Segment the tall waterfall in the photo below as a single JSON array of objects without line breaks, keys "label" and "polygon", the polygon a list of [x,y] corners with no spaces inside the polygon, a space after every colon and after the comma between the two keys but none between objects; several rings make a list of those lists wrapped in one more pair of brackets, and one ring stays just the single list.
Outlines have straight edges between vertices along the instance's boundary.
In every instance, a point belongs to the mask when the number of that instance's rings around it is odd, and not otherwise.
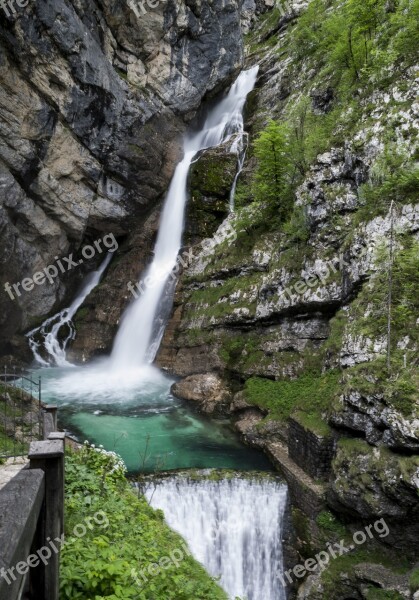
[{"label": "tall waterfall", "polygon": [[181,245],[184,221],[184,214],[187,198],[187,181],[190,166],[196,154],[201,150],[219,145],[225,142],[235,133],[243,134],[243,122],[242,113],[247,96],[255,85],[258,66],[241,73],[228,94],[209,114],[202,130],[194,135],[186,136],[184,143],[184,159],[177,165],[166,199],[162,216],[153,260],[138,287],[142,290],[141,296],[131,304],[124,315],[115,341],[111,359],[114,370],[127,369],[151,363],[155,358],[164,330],[164,325],[159,317],[159,311],[163,308],[165,295],[169,293],[170,275],[176,265],[178,255]]},{"label": "tall waterfall", "polygon": [[234,142],[231,148],[231,151],[236,153],[238,157],[237,162],[237,169],[236,173],[231,190],[230,195],[230,212],[234,212],[235,206],[235,198],[237,186],[238,179],[243,169],[247,149],[248,141],[248,134],[244,130],[244,121],[241,127],[241,131],[239,136]]},{"label": "tall waterfall", "polygon": [[285,600],[286,594],[280,576],[283,572],[282,551],[282,541],[283,519],[287,496],[287,487],[274,480],[253,480],[237,478],[214,481],[207,480],[197,481],[175,476],[160,482],[146,493],[153,507],[164,510],[167,523],[185,538],[194,557],[203,564],[212,576],[220,576],[220,584],[232,600],[237,596],[251,600]]},{"label": "tall waterfall", "polygon": [[[37,362],[43,366],[55,365],[60,366],[71,366],[66,357],[66,352],[67,346],[70,340],[74,339],[75,330],[71,320],[92,290],[97,286],[112,257],[112,253],[109,252],[99,268],[88,275],[80,291],[69,307],[49,318],[39,327],[34,329],[27,334],[29,345]],[[59,335],[63,327],[67,328],[66,337],[60,340]],[[40,354],[41,348],[46,352],[47,361]]]}]

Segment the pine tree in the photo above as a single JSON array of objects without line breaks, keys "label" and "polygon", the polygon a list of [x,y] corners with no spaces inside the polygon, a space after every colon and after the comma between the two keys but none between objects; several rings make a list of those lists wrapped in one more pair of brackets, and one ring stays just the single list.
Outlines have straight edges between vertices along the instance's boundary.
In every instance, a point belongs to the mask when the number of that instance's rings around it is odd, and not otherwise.
[{"label": "pine tree", "polygon": [[278,210],[281,220],[286,218],[292,205],[292,198],[290,192],[290,173],[291,169],[289,133],[286,127],[278,122],[271,120],[255,141],[254,148],[258,164],[255,175],[253,191],[256,201],[265,203]]}]

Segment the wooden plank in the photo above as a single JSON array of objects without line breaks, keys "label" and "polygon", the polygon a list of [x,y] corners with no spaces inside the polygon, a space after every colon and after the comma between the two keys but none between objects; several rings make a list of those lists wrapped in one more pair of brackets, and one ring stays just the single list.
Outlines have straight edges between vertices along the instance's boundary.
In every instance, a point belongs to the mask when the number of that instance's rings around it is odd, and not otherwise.
[{"label": "wooden plank", "polygon": [[[64,529],[64,442],[60,439],[31,442],[29,454],[31,469],[42,469],[45,474],[45,509],[38,529],[36,542],[39,548],[47,545],[47,540],[55,540],[60,537]],[[59,594],[59,552],[53,552],[44,568],[37,568],[32,577],[32,587],[36,599],[41,598],[47,600],[58,600]]]},{"label": "wooden plank", "polygon": [[[34,470],[24,469],[13,478],[0,492],[0,574],[0,599],[15,600],[17,596],[25,574],[17,572],[16,565],[21,562],[25,562],[31,553],[31,549],[43,503],[45,491],[45,476],[42,470]],[[21,565],[20,570],[24,571]]]},{"label": "wooden plank", "polygon": [[43,412],[42,416],[43,426],[43,436],[44,440],[48,439],[49,435],[53,432],[54,432],[56,428],[55,428],[53,416],[51,413],[47,412]]},{"label": "wooden plank", "polygon": [[28,456],[30,460],[36,460],[64,457],[64,448],[62,440],[45,440],[43,441],[39,441],[31,442]]},{"label": "wooden plank", "polygon": [[[56,405],[46,405],[45,408],[45,412],[46,410],[47,414],[51,415],[53,422],[53,426],[52,431],[56,431],[57,429],[57,418],[58,406]],[[44,435],[44,439],[48,439],[48,435]]]}]

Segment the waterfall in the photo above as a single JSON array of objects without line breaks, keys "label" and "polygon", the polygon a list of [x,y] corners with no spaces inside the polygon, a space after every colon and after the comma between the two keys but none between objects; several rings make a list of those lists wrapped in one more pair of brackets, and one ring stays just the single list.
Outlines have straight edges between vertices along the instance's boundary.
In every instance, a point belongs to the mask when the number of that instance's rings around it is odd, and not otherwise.
[{"label": "waterfall", "polygon": [[280,577],[283,573],[282,548],[283,520],[287,496],[287,487],[273,479],[258,479],[236,478],[213,481],[206,479],[196,481],[180,476],[174,476],[160,481],[145,493],[154,508],[163,509],[168,524],[185,538],[194,557],[201,562],[212,576],[220,578],[220,584],[232,600],[237,596],[247,600],[286,600],[286,593]]},{"label": "waterfall", "polygon": [[190,166],[197,153],[207,148],[214,147],[226,142],[236,133],[243,134],[243,120],[242,113],[247,96],[255,85],[258,66],[241,73],[231,88],[228,95],[211,110],[201,131],[193,135],[187,135],[184,142],[184,158],[177,166],[167,195],[162,215],[153,259],[143,278],[137,286],[142,292],[140,297],[131,303],[123,317],[114,345],[111,360],[114,371],[150,364],[155,358],[164,330],[164,321],[161,317],[160,310],[167,312],[167,296],[171,300],[170,288],[171,282],[170,275],[175,268],[182,238],[185,208],[187,200],[187,183]]},{"label": "waterfall", "polygon": [[231,148],[231,152],[236,153],[238,157],[237,162],[237,169],[236,173],[231,190],[230,195],[230,200],[229,204],[230,212],[234,212],[235,206],[235,197],[238,179],[243,169],[247,148],[248,142],[248,138],[247,134],[244,130],[244,124],[243,122],[241,132],[238,138],[234,142]]},{"label": "waterfall", "polygon": [[[27,334],[29,345],[34,355],[35,360],[42,366],[48,366],[52,365],[63,366],[73,366],[66,359],[66,352],[67,346],[70,340],[74,339],[75,334],[75,330],[72,319],[87,297],[90,293],[98,284],[112,257],[112,253],[108,252],[106,257],[99,268],[88,275],[79,293],[69,307],[49,318],[39,327],[32,330]],[[59,334],[64,325],[68,330],[65,339],[59,340]],[[49,360],[45,360],[40,354],[41,346],[46,352]]]}]

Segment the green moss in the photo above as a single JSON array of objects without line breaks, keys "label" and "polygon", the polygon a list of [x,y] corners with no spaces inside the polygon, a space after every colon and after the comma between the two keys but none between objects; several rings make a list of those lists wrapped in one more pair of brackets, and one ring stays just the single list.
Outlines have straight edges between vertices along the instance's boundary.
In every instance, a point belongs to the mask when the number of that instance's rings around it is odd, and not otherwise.
[{"label": "green moss", "polygon": [[417,569],[414,569],[410,576],[409,583],[410,589],[412,593],[416,592],[419,588],[419,568],[415,568]]},{"label": "green moss", "polygon": [[92,310],[88,307],[81,307],[77,312],[74,318],[74,321],[77,326],[77,323],[81,323],[86,320],[86,316],[87,318]]},{"label": "green moss", "polygon": [[312,410],[309,412],[297,411],[292,413],[292,417],[298,422],[306,429],[314,432],[318,434],[318,435],[327,436],[331,433],[331,429],[325,420],[324,416],[320,413],[315,412]]},{"label": "green moss", "polygon": [[370,588],[367,592],[366,596],[367,600],[404,600],[405,597],[395,591],[384,590],[376,588]]},{"label": "green moss", "polygon": [[400,205],[416,202],[419,194],[419,168],[410,155],[401,151],[396,143],[390,143],[376,161],[371,171],[369,182],[361,186],[359,190],[359,198],[361,207],[357,212],[354,219],[354,225],[358,225],[369,221],[378,216],[385,216],[388,212],[391,201],[396,202]]},{"label": "green moss", "polygon": [[126,81],[128,81],[128,77],[126,72],[121,69],[116,67],[115,70],[121,78],[125,80]]},{"label": "green moss", "polygon": [[319,527],[326,532],[329,532],[335,534],[343,539],[347,533],[346,529],[343,525],[331,512],[327,511],[323,511],[316,517],[316,522]]},{"label": "green moss", "polygon": [[244,393],[248,402],[268,411],[270,417],[280,421],[285,421],[290,415],[294,416],[307,427],[312,428],[322,434],[327,434],[329,430],[323,414],[329,410],[339,386],[340,373],[334,371],[323,375],[307,373],[295,380],[285,381],[275,381],[259,378],[252,378],[246,381]]},{"label": "green moss", "polygon": [[[243,308],[249,310],[249,318],[255,311],[256,305],[255,301],[248,298],[248,293],[251,288],[255,286],[259,278],[258,274],[254,274],[249,276],[233,277],[223,281],[221,285],[208,285],[192,292],[188,299],[187,306],[187,311],[194,315],[203,315],[208,319],[212,318],[218,319],[231,314],[233,310]],[[240,297],[235,300],[233,304],[229,301],[231,295],[241,291]]]},{"label": "green moss", "polygon": [[351,578],[355,578],[354,568],[359,564],[364,563],[369,563],[381,565],[394,572],[406,571],[408,568],[408,561],[402,560],[398,557],[398,569],[393,568],[395,565],[394,556],[391,551],[383,548],[378,548],[367,544],[337,558],[329,563],[328,567],[322,572],[321,577],[324,588],[324,598],[335,598],[336,582],[341,580],[343,574]]},{"label": "green moss", "polygon": [[328,358],[332,357],[336,359],[340,353],[342,346],[343,338],[348,319],[347,311],[340,310],[330,322],[330,332],[327,340],[322,347],[322,355]]},{"label": "green moss", "polygon": [[230,155],[213,149],[210,153],[204,153],[199,160],[192,165],[190,174],[192,195],[207,195],[224,198],[228,197],[236,173],[237,159],[235,155]]},{"label": "green moss", "polygon": [[316,550],[315,546],[313,543],[313,539],[311,531],[310,520],[302,511],[295,507],[292,507],[291,511],[293,526],[297,537],[299,541],[299,551],[303,558],[311,558],[315,554]]},{"label": "green moss", "polygon": [[404,367],[402,357],[399,357],[399,363],[396,367],[396,360],[393,360],[393,370],[390,375],[388,371],[385,358],[384,357],[368,363],[358,365],[347,370],[344,374],[344,389],[347,394],[353,390],[365,395],[381,395],[385,404],[393,407],[403,415],[408,417],[418,410],[418,403],[419,397],[418,393],[419,379],[419,374],[413,364],[408,367]]},{"label": "green moss", "polygon": [[25,424],[23,417],[30,411],[36,409],[39,402],[17,386],[0,383],[0,422],[0,455],[7,456],[19,456],[24,455],[28,452],[29,445],[29,441],[18,441],[17,436],[12,433],[6,433],[4,418],[9,418],[15,421],[15,425],[21,435],[26,437],[21,438],[25,440],[33,438],[33,426],[30,424]]}]

